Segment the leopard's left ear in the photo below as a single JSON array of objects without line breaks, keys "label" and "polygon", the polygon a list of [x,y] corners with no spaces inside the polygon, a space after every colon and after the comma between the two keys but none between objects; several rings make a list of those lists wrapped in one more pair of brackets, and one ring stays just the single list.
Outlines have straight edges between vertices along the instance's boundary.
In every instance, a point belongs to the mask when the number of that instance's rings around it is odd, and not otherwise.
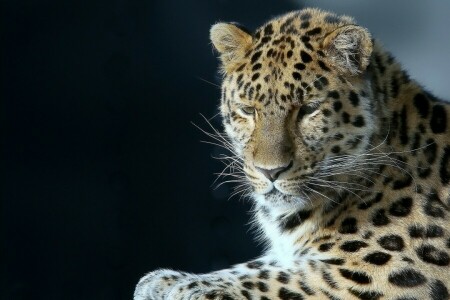
[{"label": "leopard's left ear", "polygon": [[238,25],[231,23],[218,23],[213,25],[210,31],[210,38],[216,50],[219,52],[223,71],[227,73],[231,72],[243,59],[247,51],[251,48],[252,42],[252,35]]},{"label": "leopard's left ear", "polygon": [[364,72],[369,63],[369,59],[372,53],[373,47],[370,33],[365,28],[355,25],[346,25],[333,31],[325,37],[322,45],[325,53],[336,68],[343,73],[354,75]]}]

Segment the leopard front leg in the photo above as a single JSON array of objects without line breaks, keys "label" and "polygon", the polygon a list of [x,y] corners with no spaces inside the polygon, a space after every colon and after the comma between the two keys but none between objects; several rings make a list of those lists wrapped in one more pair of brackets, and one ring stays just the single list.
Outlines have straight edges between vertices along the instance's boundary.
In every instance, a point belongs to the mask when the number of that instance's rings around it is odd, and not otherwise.
[{"label": "leopard front leg", "polygon": [[170,270],[161,269],[156,271],[151,272],[141,278],[135,289],[134,300],[164,300],[162,299],[192,300],[196,299],[203,300],[213,299],[222,300],[240,299],[243,296],[238,296],[233,290],[231,281],[223,274],[219,275],[215,273],[199,275],[192,274]]},{"label": "leopard front leg", "polygon": [[[310,300],[331,299],[359,299],[354,293],[364,292],[364,282],[359,290],[356,283],[350,280],[339,282],[333,280],[339,276],[340,264],[336,265],[334,261],[329,263],[318,260],[311,264],[301,260],[292,264],[293,268],[285,268],[269,257],[264,257],[247,263],[236,265],[231,268],[214,272],[207,274],[197,275],[166,270],[160,270],[149,274],[139,281],[135,294],[135,300],[159,300],[163,299],[172,300],[207,300],[211,299],[220,300],[265,300],[306,299]],[[372,291],[363,294],[372,295],[383,294]]]},{"label": "leopard front leg", "polygon": [[[262,258],[248,263],[236,265],[229,269],[222,270],[206,274],[198,275],[177,272],[170,270],[161,270],[150,273],[141,279],[136,288],[134,300],[158,300],[162,299],[191,300],[202,300],[215,299],[219,300],[282,299],[302,299],[306,297],[313,299],[321,299],[313,297],[300,288],[299,282],[307,278],[300,272],[295,272],[281,268],[274,261],[267,258]],[[308,287],[304,288],[309,292]]]}]

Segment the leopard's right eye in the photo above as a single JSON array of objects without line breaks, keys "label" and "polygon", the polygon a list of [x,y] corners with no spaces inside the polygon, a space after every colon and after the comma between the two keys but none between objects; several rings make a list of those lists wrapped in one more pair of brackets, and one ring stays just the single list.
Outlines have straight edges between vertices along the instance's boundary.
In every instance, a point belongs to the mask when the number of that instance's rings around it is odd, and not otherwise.
[{"label": "leopard's right eye", "polygon": [[244,106],[240,108],[240,110],[243,114],[248,115],[254,115],[256,110],[254,107],[250,106]]}]

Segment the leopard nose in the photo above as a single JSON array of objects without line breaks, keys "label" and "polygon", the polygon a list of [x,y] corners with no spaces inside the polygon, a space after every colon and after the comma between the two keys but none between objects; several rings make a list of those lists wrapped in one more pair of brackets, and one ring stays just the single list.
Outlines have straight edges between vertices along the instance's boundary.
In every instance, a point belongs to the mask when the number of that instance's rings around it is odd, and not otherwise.
[{"label": "leopard nose", "polygon": [[272,182],[273,182],[278,178],[280,174],[286,171],[292,167],[293,163],[293,161],[290,162],[290,163],[284,166],[276,168],[270,169],[263,168],[256,166],[254,167],[261,173]]}]

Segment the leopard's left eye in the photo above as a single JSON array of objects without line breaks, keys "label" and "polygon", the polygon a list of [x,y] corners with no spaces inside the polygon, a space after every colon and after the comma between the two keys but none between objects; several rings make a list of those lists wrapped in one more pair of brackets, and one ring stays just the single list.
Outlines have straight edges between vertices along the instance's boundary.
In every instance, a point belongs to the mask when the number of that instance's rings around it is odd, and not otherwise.
[{"label": "leopard's left eye", "polygon": [[254,107],[250,106],[244,106],[240,108],[241,112],[246,115],[254,115],[256,110],[255,109]]},{"label": "leopard's left eye", "polygon": [[314,113],[319,107],[319,103],[315,102],[314,102],[312,103],[311,103],[304,105],[301,106],[298,112],[297,119],[299,121],[306,115],[308,115]]}]

